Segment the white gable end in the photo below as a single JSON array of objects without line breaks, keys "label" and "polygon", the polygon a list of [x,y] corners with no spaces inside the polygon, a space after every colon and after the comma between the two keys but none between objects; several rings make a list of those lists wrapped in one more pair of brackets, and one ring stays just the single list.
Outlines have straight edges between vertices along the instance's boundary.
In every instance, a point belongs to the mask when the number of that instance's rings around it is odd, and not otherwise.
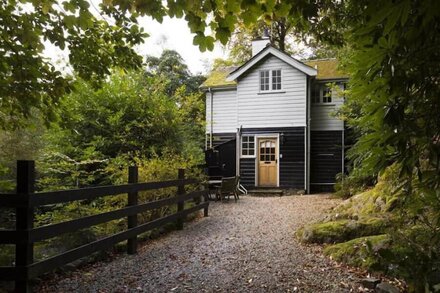
[{"label": "white gable end", "polygon": [[283,61],[288,65],[309,76],[317,76],[317,71],[316,69],[304,64],[301,62],[273,47],[269,46],[253,57],[247,62],[236,70],[230,73],[226,81],[231,81],[236,80],[245,73],[262,60],[266,58],[267,56],[271,55]]},{"label": "white gable end", "polygon": [[[250,128],[285,127],[293,127],[306,126],[306,113],[307,75],[278,58],[273,56],[268,56],[238,79],[237,84],[237,127]],[[282,89],[275,92],[260,92],[260,70],[278,70],[281,69]]]}]

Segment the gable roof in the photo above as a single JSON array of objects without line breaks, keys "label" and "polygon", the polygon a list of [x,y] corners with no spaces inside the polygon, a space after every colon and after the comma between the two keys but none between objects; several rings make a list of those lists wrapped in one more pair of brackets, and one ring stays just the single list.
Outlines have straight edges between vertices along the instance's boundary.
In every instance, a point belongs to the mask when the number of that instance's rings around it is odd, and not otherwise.
[{"label": "gable roof", "polygon": [[272,46],[268,45],[265,49],[261,50],[261,51],[235,70],[229,74],[225,81],[231,81],[235,80],[251,68],[265,57],[270,54],[276,57],[309,76],[317,76],[317,71],[316,69],[305,64],[299,61],[287,54]]},{"label": "gable roof", "polygon": [[312,60],[302,61],[306,64],[311,67],[312,67],[316,68],[318,73],[317,74],[316,79],[319,80],[343,79],[348,79],[348,74],[345,73],[338,68],[338,62],[336,59],[332,58],[333,59],[322,59]]},{"label": "gable roof", "polygon": [[[316,80],[323,80],[321,81],[332,80],[347,79],[349,75],[338,69],[338,63],[337,59],[328,59],[306,60],[301,62],[278,50],[279,49],[273,48],[276,50],[300,63],[302,63],[311,68],[317,70]],[[248,63],[252,59],[239,67],[234,66],[228,67],[223,67],[215,70],[210,73],[207,79],[200,87],[201,89],[214,88],[231,88],[236,87],[236,81],[227,79],[229,75],[239,70]],[[263,51],[267,49],[262,50],[259,54],[263,52]]]}]

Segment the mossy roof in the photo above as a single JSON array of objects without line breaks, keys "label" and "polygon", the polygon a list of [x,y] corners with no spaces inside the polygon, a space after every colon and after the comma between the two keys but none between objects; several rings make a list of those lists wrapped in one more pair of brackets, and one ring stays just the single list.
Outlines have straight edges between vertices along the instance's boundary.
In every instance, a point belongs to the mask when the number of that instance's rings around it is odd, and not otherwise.
[{"label": "mossy roof", "polygon": [[[313,68],[317,67],[318,75],[317,73],[316,79],[320,80],[341,79],[349,76],[338,69],[338,61],[335,59],[321,59],[319,60],[311,60],[303,61],[303,63]],[[236,86],[236,81],[227,81],[226,79],[230,72],[234,71],[238,67],[232,66],[230,67],[223,67],[211,72],[208,76],[206,81],[201,85],[201,88],[215,88],[221,87]]]},{"label": "mossy roof", "polygon": [[304,61],[302,62],[309,66],[317,69],[318,75],[317,73],[316,79],[321,80],[333,79],[348,78],[348,75],[343,72],[339,69],[338,68],[338,61],[335,59],[322,59],[318,60],[310,60]]},{"label": "mossy roof", "polygon": [[217,69],[209,74],[206,80],[201,86],[201,88],[208,88],[213,87],[211,88],[220,87],[235,86],[237,82],[233,81],[227,81],[226,79],[230,72],[231,72],[237,68],[238,67],[232,66],[230,67],[225,67]]}]

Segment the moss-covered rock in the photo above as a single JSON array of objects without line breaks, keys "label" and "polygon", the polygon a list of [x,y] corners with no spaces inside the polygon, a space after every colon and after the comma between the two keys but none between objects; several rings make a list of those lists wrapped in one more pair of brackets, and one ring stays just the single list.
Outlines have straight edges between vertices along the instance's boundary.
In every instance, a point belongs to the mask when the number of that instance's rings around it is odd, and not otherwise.
[{"label": "moss-covered rock", "polygon": [[390,221],[388,218],[372,217],[366,217],[355,220],[345,219],[312,224],[305,227],[297,232],[297,236],[302,242],[313,243],[337,243],[346,241],[355,238],[365,236],[375,235],[384,233],[390,225]]},{"label": "moss-covered rock", "polygon": [[344,235],[346,232],[346,227],[350,220],[337,220],[339,221],[334,221],[314,224],[307,226],[297,232],[297,235],[301,241],[311,243],[330,243],[343,241],[347,237]]},{"label": "moss-covered rock", "polygon": [[383,271],[387,270],[387,266],[381,256],[384,250],[390,249],[391,238],[385,234],[379,235],[356,238],[349,241],[328,246],[324,249],[324,253],[333,259],[351,265],[364,268],[370,270]]}]

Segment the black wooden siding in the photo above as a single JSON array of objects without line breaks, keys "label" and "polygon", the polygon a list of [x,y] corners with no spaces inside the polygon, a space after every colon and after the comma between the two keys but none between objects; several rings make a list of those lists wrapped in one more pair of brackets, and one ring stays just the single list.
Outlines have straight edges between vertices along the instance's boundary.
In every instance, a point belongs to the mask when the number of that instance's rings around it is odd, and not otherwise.
[{"label": "black wooden siding", "polygon": [[[226,142],[236,138],[236,133],[221,133],[219,134],[213,134],[213,147],[215,147]],[[209,145],[209,133],[207,136],[208,142],[208,147]]]},{"label": "black wooden siding", "polygon": [[240,161],[240,180],[242,185],[247,187],[251,187],[255,186],[255,159],[253,158],[241,158]]},{"label": "black wooden siding", "polygon": [[335,182],[336,174],[341,173],[342,169],[342,131],[311,131],[311,152],[310,161],[311,191],[331,191]]},{"label": "black wooden siding", "polygon": [[[250,128],[242,129],[242,135],[258,134],[283,134],[284,138],[284,143],[282,143],[281,135],[280,136],[280,148],[279,153],[283,157],[279,160],[280,166],[279,170],[280,181],[279,179],[280,187],[289,188],[304,188],[304,127],[287,127],[285,128]],[[240,159],[240,170],[241,180],[243,185],[249,187],[255,186],[256,179],[255,176],[255,159],[252,158]]]},{"label": "black wooden siding", "polygon": [[299,128],[291,131],[284,132],[285,141],[283,145],[280,141],[280,154],[282,154],[282,158],[280,160],[280,187],[287,187],[300,188],[304,189],[305,148],[304,133],[304,128]]}]

